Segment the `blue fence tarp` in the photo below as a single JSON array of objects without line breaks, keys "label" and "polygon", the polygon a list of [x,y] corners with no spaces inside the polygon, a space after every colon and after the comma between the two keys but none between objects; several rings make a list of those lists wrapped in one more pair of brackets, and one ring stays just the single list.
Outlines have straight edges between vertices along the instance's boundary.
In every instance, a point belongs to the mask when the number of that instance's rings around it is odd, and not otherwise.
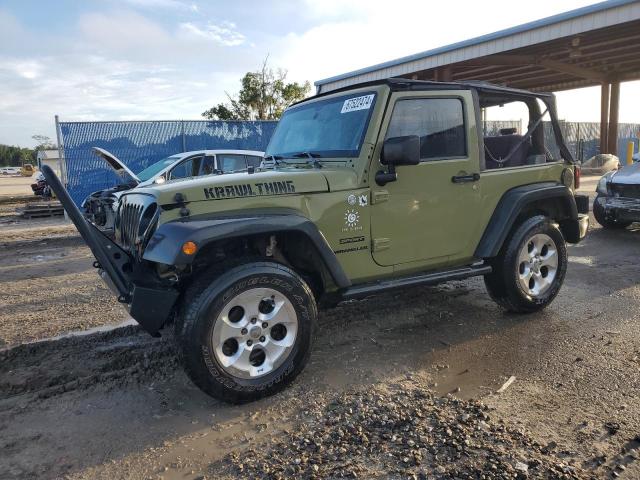
[{"label": "blue fence tarp", "polygon": [[59,125],[64,152],[67,188],[74,202],[79,205],[90,193],[116,185],[118,178],[104,161],[93,153],[92,147],[100,147],[112,153],[128,166],[134,172],[138,172],[161,159],[180,152],[207,149],[239,149],[264,151],[278,123],[273,121],[127,121],[125,122],[60,122]]}]

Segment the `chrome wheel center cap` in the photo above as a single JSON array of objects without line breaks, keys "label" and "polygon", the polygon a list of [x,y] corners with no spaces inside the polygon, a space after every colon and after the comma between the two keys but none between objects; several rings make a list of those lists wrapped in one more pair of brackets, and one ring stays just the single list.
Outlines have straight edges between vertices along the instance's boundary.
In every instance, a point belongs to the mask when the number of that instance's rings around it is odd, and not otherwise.
[{"label": "chrome wheel center cap", "polygon": [[536,258],[532,262],[532,268],[535,273],[538,273],[540,269],[540,260]]},{"label": "chrome wheel center cap", "polygon": [[250,329],[249,333],[250,337],[254,339],[258,339],[261,335],[262,334],[262,330],[261,327],[257,326],[254,326]]}]

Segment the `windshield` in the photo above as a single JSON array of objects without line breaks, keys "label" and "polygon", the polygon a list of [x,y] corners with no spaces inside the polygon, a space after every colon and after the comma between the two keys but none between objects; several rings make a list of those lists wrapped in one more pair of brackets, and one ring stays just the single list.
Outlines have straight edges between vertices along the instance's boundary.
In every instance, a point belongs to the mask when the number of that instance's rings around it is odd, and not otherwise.
[{"label": "windshield", "polygon": [[144,182],[151,179],[161,171],[175,162],[180,160],[181,156],[172,156],[161,160],[151,165],[140,172],[137,175],[140,181]]},{"label": "windshield", "polygon": [[347,95],[299,105],[291,108],[284,113],[264,155],[286,158],[290,158],[304,153],[323,158],[358,156],[375,102],[376,93],[360,93]]}]

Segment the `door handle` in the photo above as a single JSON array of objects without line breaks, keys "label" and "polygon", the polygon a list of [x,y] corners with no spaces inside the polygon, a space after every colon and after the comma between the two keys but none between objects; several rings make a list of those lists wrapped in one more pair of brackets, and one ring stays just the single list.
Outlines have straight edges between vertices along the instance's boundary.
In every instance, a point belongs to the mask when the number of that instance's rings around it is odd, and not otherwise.
[{"label": "door handle", "polygon": [[472,173],[474,174],[462,175],[452,176],[451,181],[454,183],[461,183],[474,182],[479,181],[480,177],[480,173]]}]

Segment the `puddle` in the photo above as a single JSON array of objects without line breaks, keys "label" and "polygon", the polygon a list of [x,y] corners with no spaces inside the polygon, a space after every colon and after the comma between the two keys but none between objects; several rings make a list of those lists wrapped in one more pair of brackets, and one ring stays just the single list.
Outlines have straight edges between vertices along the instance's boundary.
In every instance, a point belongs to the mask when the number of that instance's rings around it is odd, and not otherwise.
[{"label": "puddle", "polygon": [[569,262],[576,263],[583,265],[592,266],[594,265],[594,261],[593,257],[583,257],[569,256],[568,259]]}]

